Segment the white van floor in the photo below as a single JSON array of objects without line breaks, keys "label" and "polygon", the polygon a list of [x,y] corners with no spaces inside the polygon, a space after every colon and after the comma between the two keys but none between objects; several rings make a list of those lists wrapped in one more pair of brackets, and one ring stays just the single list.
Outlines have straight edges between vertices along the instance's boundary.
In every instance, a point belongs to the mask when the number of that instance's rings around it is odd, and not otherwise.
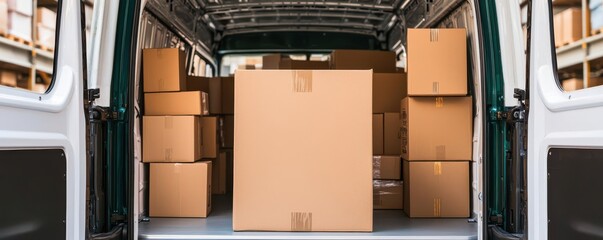
[{"label": "white van floor", "polygon": [[232,212],[231,203],[228,196],[213,198],[213,209],[208,218],[151,218],[149,222],[139,222],[139,239],[306,239],[354,239],[358,240],[367,239],[427,239],[431,240],[472,239],[477,239],[477,223],[471,223],[466,219],[410,219],[400,210],[374,210],[374,229],[373,233],[324,232],[232,232]]}]

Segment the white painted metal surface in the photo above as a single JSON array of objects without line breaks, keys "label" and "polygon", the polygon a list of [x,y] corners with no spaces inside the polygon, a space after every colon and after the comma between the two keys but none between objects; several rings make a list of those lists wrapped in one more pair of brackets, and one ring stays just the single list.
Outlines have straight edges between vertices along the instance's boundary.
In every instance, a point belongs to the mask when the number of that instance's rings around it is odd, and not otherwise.
[{"label": "white painted metal surface", "polygon": [[63,0],[62,6],[59,39],[55,78],[53,88],[46,94],[39,94],[23,90],[0,87],[0,132],[0,150],[13,149],[62,149],[66,152],[67,192],[67,198],[66,227],[67,239],[79,240],[84,239],[85,217],[86,170],[85,159],[85,124],[84,120],[82,70],[82,59],[80,7],[80,0]]},{"label": "white painted metal surface", "polygon": [[547,0],[535,0],[533,3],[531,55],[530,64],[530,111],[528,117],[528,207],[528,239],[548,239],[547,190],[547,152],[551,147],[572,148],[603,148],[603,126],[601,122],[603,115],[603,87],[589,88],[572,92],[563,92],[559,87],[556,77],[556,69],[553,68],[554,54],[550,27],[549,4]]}]

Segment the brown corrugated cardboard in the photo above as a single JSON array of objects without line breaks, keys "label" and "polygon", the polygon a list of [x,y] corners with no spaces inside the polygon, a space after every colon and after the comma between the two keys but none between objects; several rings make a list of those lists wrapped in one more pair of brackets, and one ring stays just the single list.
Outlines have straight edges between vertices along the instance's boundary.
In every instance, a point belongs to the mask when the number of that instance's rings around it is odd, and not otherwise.
[{"label": "brown corrugated cardboard", "polygon": [[220,120],[220,125],[221,131],[220,129],[221,147],[224,148],[233,148],[234,138],[234,116],[232,115],[223,115]]},{"label": "brown corrugated cardboard", "polygon": [[589,87],[594,87],[603,85],[603,77],[592,77],[589,79],[588,86]]},{"label": "brown corrugated cardboard", "polygon": [[471,97],[408,97],[401,101],[401,157],[407,160],[424,160],[428,161],[439,160],[472,160],[472,101]]},{"label": "brown corrugated cardboard", "polygon": [[399,110],[399,103],[407,94],[407,83],[406,74],[396,73],[375,73],[373,76],[373,113],[398,112]]},{"label": "brown corrugated cardboard", "polygon": [[222,114],[234,114],[234,77],[221,77],[222,99]]},{"label": "brown corrugated cardboard", "polygon": [[209,78],[203,77],[196,77],[189,76],[187,79],[187,84],[186,88],[190,91],[202,91],[208,93],[209,103],[209,113],[217,115],[222,113],[222,104],[221,106],[222,98],[222,89],[221,84],[222,82],[220,77]]},{"label": "brown corrugated cardboard", "polygon": [[398,180],[373,180],[373,209],[403,209],[403,183]]},{"label": "brown corrugated cardboard", "polygon": [[181,91],[186,91],[185,53],[176,48],[164,48],[162,49],[143,49],[143,70],[144,92],[158,92]]},{"label": "brown corrugated cardboard", "polygon": [[187,91],[185,92],[174,92],[152,93],[145,93],[145,115],[209,115],[207,99],[208,97],[207,93],[199,91]]},{"label": "brown corrugated cardboard", "polygon": [[207,217],[211,210],[212,163],[209,161],[189,163],[152,163],[150,167],[149,206],[149,216],[154,217]]},{"label": "brown corrugated cardboard", "polygon": [[469,161],[423,162],[403,161],[403,182],[404,210],[409,217],[425,217],[429,218],[440,217],[469,217]]},{"label": "brown corrugated cardboard", "polygon": [[563,30],[563,20],[562,18],[563,14],[558,13],[554,15],[554,32],[555,42],[555,46],[558,47],[563,45],[563,40],[562,36]]},{"label": "brown corrugated cardboard", "polygon": [[396,56],[394,52],[388,51],[366,50],[334,50],[331,54],[330,65],[331,69],[346,70],[365,70],[372,69],[374,73],[396,73]]},{"label": "brown corrugated cardboard", "polygon": [[329,69],[329,62],[323,61],[308,61],[294,60],[286,56],[279,54],[271,54],[263,56],[262,69],[274,70],[279,69],[293,69],[306,70]]},{"label": "brown corrugated cardboard", "polygon": [[384,155],[400,155],[400,140],[401,136],[400,129],[400,114],[396,112],[394,113],[384,113]]},{"label": "brown corrugated cardboard", "polygon": [[379,155],[383,154],[384,150],[384,127],[383,114],[373,114],[373,155]]},{"label": "brown corrugated cardboard", "polygon": [[561,45],[565,45],[576,41],[582,38],[582,12],[580,8],[568,8],[561,13],[562,15],[561,17],[563,26],[561,35],[562,39]]},{"label": "brown corrugated cardboard", "polygon": [[18,79],[17,74],[16,72],[6,70],[2,70],[1,72],[0,70],[0,85],[15,87],[16,87],[18,82],[17,79]]},{"label": "brown corrugated cardboard", "polygon": [[282,56],[281,54],[270,54],[262,57],[262,69],[279,69],[279,67]]},{"label": "brown corrugated cardboard", "polygon": [[[236,75],[235,121],[233,227],[235,231],[255,230],[268,231],[372,231],[372,153],[371,136],[372,108],[371,71],[293,70],[265,70],[261,71],[238,71]],[[345,166],[345,171],[340,170]]]},{"label": "brown corrugated cardboard", "polygon": [[205,117],[201,117],[201,123],[203,131],[202,132],[202,155],[201,153],[202,158],[217,158],[219,150],[218,135],[218,117],[214,116],[207,116]]},{"label": "brown corrugated cardboard", "polygon": [[568,91],[573,91],[577,90],[582,89],[584,88],[583,79],[573,78],[571,79],[563,80],[562,83],[563,90]]},{"label": "brown corrugated cardboard", "polygon": [[38,23],[47,28],[52,29],[56,29],[56,20],[57,16],[55,12],[47,8],[43,7],[38,7],[37,10],[37,23]]},{"label": "brown corrugated cardboard", "polygon": [[199,116],[143,116],[143,162],[193,162],[198,160],[202,157],[201,127]]},{"label": "brown corrugated cardboard", "polygon": [[466,46],[467,38],[465,29],[408,29],[407,40],[408,51],[407,55],[408,69],[408,96],[462,96],[467,95],[467,53]]},{"label": "brown corrugated cardboard", "polygon": [[212,194],[225,194],[227,186],[226,180],[227,176],[227,166],[226,153],[222,151],[217,158],[212,161]]},{"label": "brown corrugated cardboard", "polygon": [[8,7],[6,2],[4,1],[0,1],[0,33],[7,33],[8,31]]},{"label": "brown corrugated cardboard", "polygon": [[401,180],[401,160],[400,156],[373,156],[373,179],[386,180]]}]

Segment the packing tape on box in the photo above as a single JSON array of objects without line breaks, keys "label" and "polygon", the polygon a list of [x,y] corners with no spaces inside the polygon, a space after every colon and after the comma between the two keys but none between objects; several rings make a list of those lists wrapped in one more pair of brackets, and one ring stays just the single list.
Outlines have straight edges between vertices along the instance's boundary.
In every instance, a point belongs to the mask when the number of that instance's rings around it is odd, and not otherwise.
[{"label": "packing tape on box", "polygon": [[433,174],[437,176],[442,175],[442,163],[440,162],[434,162],[433,165]]},{"label": "packing tape on box", "polygon": [[309,70],[295,70],[297,71],[293,71],[293,77],[292,88],[293,92],[312,92],[313,72]]},{"label": "packing tape on box", "polygon": [[400,191],[395,191],[391,189],[393,188],[402,187],[403,182],[398,180],[373,180],[373,204],[374,206],[378,206],[382,205],[382,196],[391,195],[399,195],[403,193]]},{"label": "packing tape on box", "polygon": [[430,29],[430,42],[435,42],[439,41],[439,29]]},{"label": "packing tape on box", "polygon": [[442,97],[436,97],[435,100],[435,106],[436,108],[440,108],[444,107],[444,98]]},{"label": "packing tape on box", "polygon": [[433,216],[436,217],[441,217],[441,199],[439,198],[434,198],[433,201]]},{"label": "packing tape on box", "polygon": [[436,145],[435,148],[435,159],[433,160],[446,160],[446,146],[444,145]]},{"label": "packing tape on box", "polygon": [[439,93],[439,82],[433,82],[432,85],[432,93],[436,94]]},{"label": "packing tape on box", "polygon": [[312,231],[312,212],[291,212],[291,231]]},{"label": "packing tape on box", "polygon": [[381,178],[381,173],[380,169],[381,165],[381,156],[373,156],[373,178],[375,179],[377,179]]},{"label": "packing tape on box", "polygon": [[203,111],[202,115],[209,115],[209,110],[208,97],[208,93],[204,92],[201,92],[202,102],[202,107]]}]

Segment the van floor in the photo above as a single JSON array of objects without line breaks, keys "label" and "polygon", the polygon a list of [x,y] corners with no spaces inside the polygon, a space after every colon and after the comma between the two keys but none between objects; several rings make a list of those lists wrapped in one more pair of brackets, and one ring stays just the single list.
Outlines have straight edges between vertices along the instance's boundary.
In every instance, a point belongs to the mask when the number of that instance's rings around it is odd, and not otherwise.
[{"label": "van floor", "polygon": [[443,239],[477,239],[477,224],[469,222],[465,219],[410,219],[400,210],[374,210],[374,231],[370,233],[328,232],[232,232],[232,205],[230,196],[214,196],[212,212],[208,218],[151,218],[149,222],[139,222],[139,239],[290,239],[354,239],[358,240],[367,239],[427,239],[432,240]]}]

